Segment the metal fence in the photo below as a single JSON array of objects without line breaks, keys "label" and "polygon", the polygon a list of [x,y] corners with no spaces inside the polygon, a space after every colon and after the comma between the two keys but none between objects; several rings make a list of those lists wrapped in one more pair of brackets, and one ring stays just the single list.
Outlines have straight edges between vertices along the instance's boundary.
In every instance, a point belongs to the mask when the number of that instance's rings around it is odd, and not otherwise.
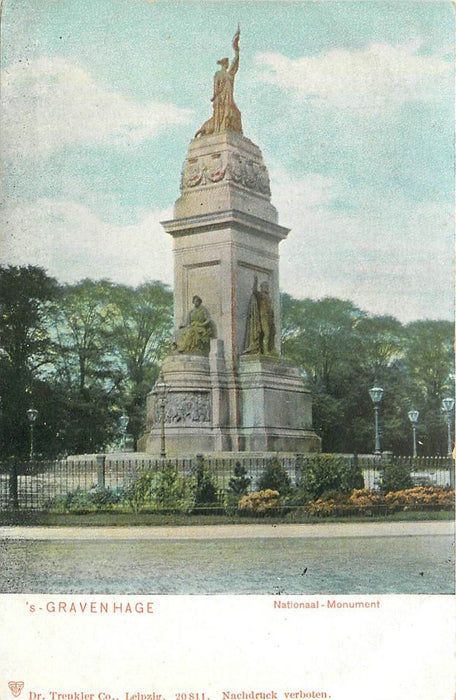
[{"label": "metal fence", "polygon": [[[271,460],[278,460],[285,469],[293,486],[299,486],[310,460],[315,459],[316,455],[289,455],[252,456],[240,454],[235,456],[216,457],[209,455],[175,459],[163,459],[159,458],[139,459],[132,455],[130,459],[117,459],[101,455],[85,460],[70,459],[57,461],[43,461],[23,462],[16,460],[0,463],[0,509],[48,510],[89,495],[98,495],[99,503],[103,504],[102,494],[111,496],[112,501],[125,499],[128,489],[147,473],[150,479],[166,470],[180,476],[182,487],[187,477],[196,484],[203,473],[209,475],[216,492],[213,505],[222,504],[237,464],[245,469],[246,477],[250,480],[248,490],[253,491],[258,488],[259,481]],[[454,462],[451,457],[383,457],[368,455],[333,455],[342,458],[354,467],[358,467],[363,477],[365,489],[378,490],[383,471],[392,463],[410,474],[414,484],[454,488]],[[160,506],[155,495],[154,504]]]}]

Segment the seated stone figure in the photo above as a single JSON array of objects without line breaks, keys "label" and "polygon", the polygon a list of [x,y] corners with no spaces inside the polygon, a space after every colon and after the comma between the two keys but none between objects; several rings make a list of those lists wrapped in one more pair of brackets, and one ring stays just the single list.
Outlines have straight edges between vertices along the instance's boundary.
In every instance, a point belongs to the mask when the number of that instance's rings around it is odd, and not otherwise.
[{"label": "seated stone figure", "polygon": [[187,324],[180,327],[176,335],[175,348],[178,353],[200,355],[208,356],[210,347],[210,340],[214,335],[214,327],[210,317],[209,311],[202,305],[202,301],[200,297],[196,295],[192,299],[194,306],[188,316]]}]

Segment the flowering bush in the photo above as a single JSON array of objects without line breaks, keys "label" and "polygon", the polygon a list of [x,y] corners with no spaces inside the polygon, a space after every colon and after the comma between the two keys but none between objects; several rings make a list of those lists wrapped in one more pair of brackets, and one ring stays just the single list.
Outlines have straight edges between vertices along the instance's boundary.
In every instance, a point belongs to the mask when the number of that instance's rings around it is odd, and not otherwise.
[{"label": "flowering bush", "polygon": [[383,494],[363,489],[354,490],[350,496],[342,495],[331,498],[321,498],[307,503],[305,507],[307,514],[324,517],[334,515],[351,515],[358,514],[371,515],[377,512],[391,512],[418,508],[449,509],[454,507],[455,491],[450,489],[434,487],[414,487],[414,488]]},{"label": "flowering bush", "polygon": [[314,501],[309,501],[306,505],[305,510],[308,515],[319,516],[323,517],[345,513],[350,514],[348,501],[346,495],[333,498],[321,498]]},{"label": "flowering bush", "polygon": [[371,491],[367,489],[355,489],[351,494],[348,499],[350,503],[354,506],[362,508],[363,507],[375,505],[382,505],[384,502],[384,496],[376,492]]},{"label": "flowering bush", "polygon": [[257,516],[274,515],[278,512],[280,505],[280,496],[278,491],[270,489],[266,489],[261,491],[249,493],[241,497],[238,503],[239,512],[244,515],[253,515]]},{"label": "flowering bush", "polygon": [[443,508],[454,507],[455,491],[443,488],[418,486],[416,487],[394,492],[390,492],[385,495],[385,500],[389,505],[396,506],[401,506],[405,508],[418,505],[431,506],[437,506]]}]

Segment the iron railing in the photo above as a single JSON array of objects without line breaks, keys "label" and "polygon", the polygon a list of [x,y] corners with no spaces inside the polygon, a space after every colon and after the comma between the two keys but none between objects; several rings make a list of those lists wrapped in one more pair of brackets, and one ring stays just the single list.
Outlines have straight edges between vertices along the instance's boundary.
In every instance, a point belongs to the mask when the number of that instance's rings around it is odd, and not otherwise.
[{"label": "iron railing", "polygon": [[[244,468],[246,477],[250,479],[248,491],[257,490],[259,482],[269,462],[276,458],[285,469],[293,486],[299,485],[305,473],[306,465],[315,455],[271,455],[254,456],[241,454],[234,456],[197,455],[193,457],[169,459],[135,457],[118,459],[101,455],[88,459],[70,459],[53,461],[23,461],[16,459],[0,462],[0,509],[45,510],[71,503],[84,502],[88,496],[93,496],[93,502],[103,506],[103,497],[106,503],[131,502],[135,484],[145,475],[149,475],[143,482],[142,501],[157,508],[166,507],[166,502],[160,503],[160,492],[156,480],[164,470],[175,477],[172,488],[181,490],[184,499],[185,482],[192,480],[193,489],[200,487],[203,474],[209,475],[214,491],[211,507],[216,508],[222,505],[237,464]],[[361,471],[365,488],[378,491],[385,468],[393,460],[395,465],[409,473],[413,484],[454,488],[454,460],[450,457],[383,457],[368,455],[333,455],[342,458]]]}]

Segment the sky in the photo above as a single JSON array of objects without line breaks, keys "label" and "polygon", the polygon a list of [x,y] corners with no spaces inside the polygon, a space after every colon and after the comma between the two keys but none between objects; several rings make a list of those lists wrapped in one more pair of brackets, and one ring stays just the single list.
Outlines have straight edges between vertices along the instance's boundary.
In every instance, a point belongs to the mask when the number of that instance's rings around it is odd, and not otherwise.
[{"label": "sky", "polygon": [[145,0],[4,0],[2,20],[2,142],[3,198],[1,210],[2,264],[38,264],[63,282],[102,278],[133,285],[157,278],[172,285],[172,241],[159,224],[172,216],[172,207],[179,194],[180,174],[192,135],[211,114],[212,81],[218,58],[232,55],[231,42],[239,22],[241,27],[241,58],[235,86],[236,103],[242,112],[244,134],[261,148],[271,178],[272,200],[279,213],[279,223],[292,231],[280,247],[280,288],[298,298],[331,296],[348,299],[370,314],[395,316],[402,321],[453,318],[454,157],[454,67],[455,10],[451,2],[398,1],[320,2]]}]

